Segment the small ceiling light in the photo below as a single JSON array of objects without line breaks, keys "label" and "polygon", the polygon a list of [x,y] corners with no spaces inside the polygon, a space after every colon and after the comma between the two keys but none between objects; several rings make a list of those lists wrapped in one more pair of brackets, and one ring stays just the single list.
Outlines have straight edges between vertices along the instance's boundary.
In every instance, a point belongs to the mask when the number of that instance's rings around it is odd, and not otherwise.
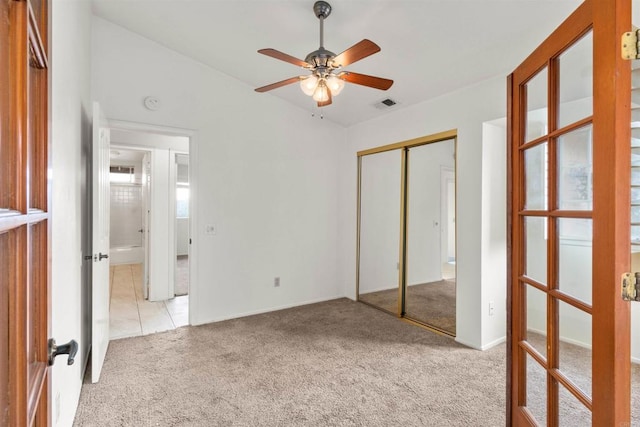
[{"label": "small ceiling light", "polygon": [[300,81],[300,85],[302,90],[306,95],[311,96],[313,95],[316,89],[318,83],[318,79],[317,76],[312,74],[308,77]]},{"label": "small ceiling light", "polygon": [[336,96],[340,94],[345,84],[344,80],[343,80],[336,76],[332,74],[327,78],[327,85],[329,88],[331,92],[332,96]]},{"label": "small ceiling light", "polygon": [[317,102],[322,103],[327,102],[330,98],[329,90],[324,79],[320,79],[320,80],[314,93],[313,94],[313,99]]}]

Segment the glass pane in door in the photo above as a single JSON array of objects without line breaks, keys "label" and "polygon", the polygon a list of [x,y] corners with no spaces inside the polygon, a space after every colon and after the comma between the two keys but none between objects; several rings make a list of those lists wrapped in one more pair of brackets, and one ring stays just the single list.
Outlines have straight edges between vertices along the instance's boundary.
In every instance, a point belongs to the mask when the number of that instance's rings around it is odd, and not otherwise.
[{"label": "glass pane in door", "polygon": [[592,320],[591,315],[566,303],[559,301],[559,333],[560,345],[558,350],[559,358],[559,368],[561,372],[585,394],[590,397],[592,396],[592,330]]},{"label": "glass pane in door", "polygon": [[591,210],[593,206],[593,177],[592,142],[592,126],[589,125],[570,132],[561,136],[558,140],[558,208],[564,210]]},{"label": "glass pane in door", "polygon": [[455,265],[456,261],[455,186],[455,140],[449,139],[408,149],[407,168],[406,267],[405,313],[407,317],[454,335],[456,331],[456,288]]},{"label": "glass pane in door", "polygon": [[525,177],[526,183],[525,190],[525,210],[547,210],[548,178],[548,145],[546,142],[528,149],[524,152],[525,168]]},{"label": "glass pane in door", "polygon": [[547,284],[547,219],[544,217],[525,217],[524,222],[525,244],[526,246],[524,274],[528,277],[542,284]]},{"label": "glass pane in door", "polygon": [[561,384],[558,386],[559,390],[559,426],[562,427],[588,426],[592,426],[592,412],[585,406],[571,393]]},{"label": "glass pane in door", "polygon": [[547,425],[547,374],[546,369],[542,366],[530,355],[526,354],[526,373],[527,378],[526,389],[526,407],[531,414],[541,426]]},{"label": "glass pane in door", "polygon": [[548,70],[546,66],[540,71],[526,84],[526,105],[525,142],[531,141],[543,136],[548,132],[548,103],[547,99],[548,87]]},{"label": "glass pane in door", "polygon": [[547,294],[544,292],[532,286],[524,284],[525,288],[526,308],[527,317],[526,320],[526,339],[529,344],[544,357],[547,358]]},{"label": "glass pane in door", "polygon": [[567,50],[561,54],[558,60],[559,64],[559,86],[558,129],[592,115],[593,111],[593,35],[590,31]]},{"label": "glass pane in door", "polygon": [[360,187],[360,225],[358,283],[358,296],[359,300],[395,314],[399,312],[399,263],[401,168],[401,150],[390,151],[361,156]]},{"label": "glass pane in door", "polygon": [[559,218],[558,223],[558,247],[557,251],[558,257],[558,288],[563,292],[589,305],[592,305],[592,255],[593,251],[592,238],[593,221],[589,219],[573,218]]}]

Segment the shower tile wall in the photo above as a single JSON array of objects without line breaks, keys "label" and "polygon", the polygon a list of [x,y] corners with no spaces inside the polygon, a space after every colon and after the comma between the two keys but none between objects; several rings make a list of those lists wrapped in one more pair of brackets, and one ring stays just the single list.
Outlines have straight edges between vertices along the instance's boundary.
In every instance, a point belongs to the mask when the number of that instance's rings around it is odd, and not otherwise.
[{"label": "shower tile wall", "polygon": [[142,229],[143,225],[142,216],[143,211],[142,204],[142,186],[138,185],[112,184],[110,189],[111,201],[110,230],[110,248],[118,247],[141,246],[142,242],[142,235],[138,230]]}]

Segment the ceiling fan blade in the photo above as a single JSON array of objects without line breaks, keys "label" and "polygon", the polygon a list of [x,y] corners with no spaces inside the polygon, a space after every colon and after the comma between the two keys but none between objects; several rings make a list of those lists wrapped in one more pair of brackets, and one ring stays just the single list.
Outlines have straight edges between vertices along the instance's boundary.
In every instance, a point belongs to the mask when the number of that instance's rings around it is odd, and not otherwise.
[{"label": "ceiling fan blade", "polygon": [[393,84],[393,80],[372,76],[358,73],[350,72],[342,72],[338,74],[339,78],[347,82],[370,87],[382,90],[386,90],[390,88]]},{"label": "ceiling fan blade", "polygon": [[255,89],[256,92],[265,92],[300,81],[300,77],[298,76],[299,77],[294,77],[274,83],[261,87]]},{"label": "ceiling fan blade", "polygon": [[334,67],[343,67],[369,56],[380,51],[381,49],[378,45],[368,39],[364,39],[333,58],[332,63]]},{"label": "ceiling fan blade", "polygon": [[328,96],[329,96],[328,100],[323,102],[319,102],[317,103],[318,107],[322,107],[330,105],[332,102],[332,96],[330,90],[328,92]]},{"label": "ceiling fan blade", "polygon": [[305,68],[309,68],[309,64],[304,61],[274,49],[269,48],[265,49],[261,49],[257,52],[265,55],[268,56]]}]

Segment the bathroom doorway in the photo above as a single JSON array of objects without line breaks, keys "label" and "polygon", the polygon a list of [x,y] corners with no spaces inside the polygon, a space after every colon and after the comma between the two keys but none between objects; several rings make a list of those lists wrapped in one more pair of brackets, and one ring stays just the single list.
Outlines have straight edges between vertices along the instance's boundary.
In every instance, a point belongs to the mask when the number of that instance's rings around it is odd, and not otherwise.
[{"label": "bathroom doorway", "polygon": [[111,128],[111,161],[110,172],[111,182],[110,243],[110,339],[116,339],[149,334],[173,329],[189,324],[189,262],[190,250],[189,137]]}]

